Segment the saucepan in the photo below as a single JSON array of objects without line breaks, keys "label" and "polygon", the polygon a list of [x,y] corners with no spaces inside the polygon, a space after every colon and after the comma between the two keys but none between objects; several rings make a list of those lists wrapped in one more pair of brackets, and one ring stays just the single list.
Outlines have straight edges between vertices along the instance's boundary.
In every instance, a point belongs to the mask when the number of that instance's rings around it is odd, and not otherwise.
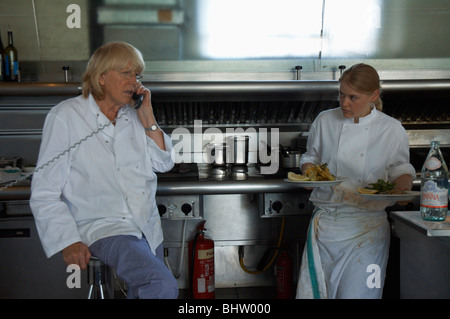
[{"label": "saucepan", "polygon": [[228,138],[229,151],[230,149],[229,155],[226,162],[234,165],[247,165],[249,160],[249,136],[232,136]]},{"label": "saucepan", "polygon": [[292,150],[289,148],[284,147],[280,145],[279,144],[280,150],[281,161],[284,168],[299,168],[301,155],[301,152]]},{"label": "saucepan", "polygon": [[224,166],[228,164],[237,165],[247,165],[249,156],[249,136],[231,136],[227,138],[227,143],[214,143],[212,142],[205,145],[205,151],[207,159],[207,163],[211,164],[213,166]]},{"label": "saucepan", "polygon": [[227,163],[227,151],[228,147],[226,143],[208,143],[205,147],[205,151],[207,159],[207,163],[211,164],[213,166],[225,166]]},{"label": "saucepan", "polygon": [[299,168],[301,155],[301,152],[297,151],[291,151],[287,156],[283,156],[283,167],[288,168]]}]

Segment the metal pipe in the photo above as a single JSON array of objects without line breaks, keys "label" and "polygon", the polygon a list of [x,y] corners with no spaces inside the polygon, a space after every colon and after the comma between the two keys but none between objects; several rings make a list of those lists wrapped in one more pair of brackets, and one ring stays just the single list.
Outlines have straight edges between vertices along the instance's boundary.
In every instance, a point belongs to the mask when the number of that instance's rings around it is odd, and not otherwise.
[{"label": "metal pipe", "polygon": [[38,96],[61,95],[77,95],[81,94],[81,84],[77,83],[58,83],[36,82],[21,82],[20,84],[16,83],[6,83],[0,83],[0,96]]},{"label": "metal pipe", "polygon": [[[181,180],[173,181],[158,181],[158,186],[156,195],[160,196],[167,195],[200,195],[231,194],[244,194],[267,193],[279,193],[305,191],[299,184],[283,182],[283,179],[260,179],[240,181],[228,180],[200,180],[196,181],[185,181]],[[28,200],[30,196],[30,186],[18,186],[0,191],[0,200]]]},{"label": "metal pipe", "polygon": [[295,65],[296,75],[296,80],[301,80],[301,71],[303,67],[299,65],[297,65],[296,67]]},{"label": "metal pipe", "polygon": [[[144,85],[150,89],[154,95],[166,95],[170,96],[181,95],[194,95],[198,94],[205,95],[226,94],[241,95],[256,95],[267,96],[279,94],[289,94],[296,96],[303,94],[319,94],[324,95],[331,94],[335,95],[338,89],[338,81],[254,81],[232,82],[215,82],[144,82]],[[81,83],[53,83],[33,82],[11,83],[0,83],[0,96],[11,96],[18,95],[22,96],[49,95],[77,95],[81,94]],[[390,80],[382,81],[382,90],[386,92],[421,91],[437,91],[450,90],[450,79],[441,79],[439,80],[431,79],[429,80]]]},{"label": "metal pipe", "polygon": [[241,181],[225,180],[200,180],[196,182],[188,181],[178,181],[174,182],[162,181],[158,181],[157,195],[195,195],[199,194],[203,195],[226,194],[241,194],[264,193],[279,193],[300,191],[305,189],[294,183],[289,183],[285,182],[281,179],[257,179]]},{"label": "metal pipe", "polygon": [[66,83],[69,82],[69,77],[68,72],[70,69],[70,67],[68,66],[63,66],[62,69],[64,73],[64,79]]}]

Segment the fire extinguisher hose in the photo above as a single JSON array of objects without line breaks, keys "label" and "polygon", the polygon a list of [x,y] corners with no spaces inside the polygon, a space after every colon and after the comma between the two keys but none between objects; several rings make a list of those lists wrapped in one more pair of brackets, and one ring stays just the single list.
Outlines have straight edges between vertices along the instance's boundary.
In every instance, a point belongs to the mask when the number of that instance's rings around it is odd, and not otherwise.
[{"label": "fire extinguisher hose", "polygon": [[194,271],[195,259],[196,247],[199,235],[203,232],[200,231],[196,233],[194,237],[192,251],[191,264],[189,276],[189,292],[192,299],[194,295],[193,286],[193,277]]},{"label": "fire extinguisher hose", "polygon": [[281,244],[284,232],[285,224],[285,218],[287,217],[283,217],[282,220],[280,233],[276,249],[274,254],[269,262],[262,270],[258,271],[253,271],[248,269],[245,265],[243,260],[244,256],[243,246],[239,246],[239,260],[241,268],[247,273],[252,274],[259,274],[264,272],[271,267],[274,262],[275,261],[279,251]]}]

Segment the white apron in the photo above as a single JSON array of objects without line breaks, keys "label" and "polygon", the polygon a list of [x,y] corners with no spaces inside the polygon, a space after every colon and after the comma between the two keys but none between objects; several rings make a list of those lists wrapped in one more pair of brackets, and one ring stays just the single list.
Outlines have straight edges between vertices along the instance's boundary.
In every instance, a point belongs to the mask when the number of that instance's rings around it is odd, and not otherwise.
[{"label": "white apron", "polygon": [[313,216],[309,227],[307,241],[304,248],[297,291],[297,298],[312,298],[316,299],[331,298],[367,298],[376,299],[381,298],[383,288],[388,257],[390,236],[389,225],[385,212],[358,212],[352,213],[318,209]]},{"label": "white apron", "polygon": [[307,239],[303,253],[297,289],[297,298],[381,298],[388,256],[390,233],[386,214],[384,210],[390,203],[366,200],[356,194],[356,189],[360,182],[360,178],[364,173],[366,161],[365,157],[369,143],[367,126],[347,125],[344,122],[337,150],[336,175],[347,180],[334,188],[334,193],[331,197],[329,205],[324,205],[315,211],[310,223]]}]

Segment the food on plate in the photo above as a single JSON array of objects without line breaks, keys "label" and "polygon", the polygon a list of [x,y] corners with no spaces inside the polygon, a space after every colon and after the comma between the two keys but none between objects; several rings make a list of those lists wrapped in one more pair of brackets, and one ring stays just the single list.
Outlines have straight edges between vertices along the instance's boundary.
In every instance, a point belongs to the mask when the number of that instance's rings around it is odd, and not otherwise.
[{"label": "food on plate", "polygon": [[332,181],[336,180],[335,176],[331,174],[328,168],[326,163],[322,164],[308,167],[304,175],[296,174],[292,172],[288,172],[288,179],[294,181]]},{"label": "food on plate", "polygon": [[327,163],[311,166],[309,166],[306,171],[305,174],[307,176],[313,181],[332,181],[336,180],[335,176],[331,174],[327,166]]},{"label": "food on plate", "polygon": [[357,189],[360,194],[406,194],[406,191],[400,190],[394,190],[394,188],[395,184],[388,181],[389,182],[387,182],[382,179],[378,179],[377,182],[368,184],[368,187],[364,188],[359,188]]},{"label": "food on plate", "polygon": [[288,172],[288,179],[292,181],[309,181],[312,180],[308,177],[304,175],[296,174],[293,172]]},{"label": "food on plate", "polygon": [[358,189],[357,187],[358,193],[363,194],[374,194],[378,193],[378,190],[373,189],[363,188],[358,187]]}]

